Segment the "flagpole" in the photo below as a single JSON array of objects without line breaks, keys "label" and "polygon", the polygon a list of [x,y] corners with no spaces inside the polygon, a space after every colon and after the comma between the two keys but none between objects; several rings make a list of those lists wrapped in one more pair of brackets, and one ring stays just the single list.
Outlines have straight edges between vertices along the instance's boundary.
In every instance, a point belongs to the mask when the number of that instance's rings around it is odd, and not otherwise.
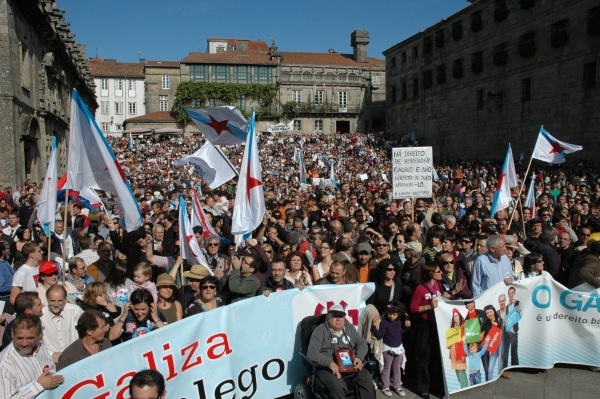
[{"label": "flagpole", "polygon": [[523,203],[521,202],[523,201],[519,202],[520,207],[520,211],[521,219],[523,226],[524,238],[527,237],[526,228],[526,223],[524,220]]},{"label": "flagpole", "polygon": [[516,212],[517,206],[521,201],[521,195],[524,187],[526,183],[526,179],[528,175],[533,159],[533,152],[527,168],[527,169],[524,175],[523,181],[518,193],[517,199],[517,203],[513,210],[511,214],[510,220],[508,224],[508,229],[510,229],[514,216],[515,210]]},{"label": "flagpole", "polygon": [[[51,243],[52,231],[50,230],[50,226],[48,226],[48,233],[49,231],[48,238],[48,261],[50,261],[51,253]],[[63,259],[63,269],[64,267],[64,257]],[[42,226],[42,230],[43,232],[43,228]],[[55,213],[56,215],[56,210]]]}]

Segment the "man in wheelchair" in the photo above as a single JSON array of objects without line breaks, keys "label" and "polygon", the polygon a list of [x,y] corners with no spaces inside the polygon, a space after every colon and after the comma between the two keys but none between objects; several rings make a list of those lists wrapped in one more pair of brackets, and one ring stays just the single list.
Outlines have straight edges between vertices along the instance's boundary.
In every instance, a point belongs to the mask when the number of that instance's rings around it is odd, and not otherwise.
[{"label": "man in wheelchair", "polygon": [[363,362],[368,352],[368,344],[351,324],[345,320],[346,314],[341,305],[333,305],[327,314],[325,322],[316,327],[310,338],[307,354],[309,360],[318,364],[315,374],[317,379],[322,383],[331,399],[346,399],[346,393],[353,390],[355,385],[361,399],[376,399],[371,374],[363,366]]}]

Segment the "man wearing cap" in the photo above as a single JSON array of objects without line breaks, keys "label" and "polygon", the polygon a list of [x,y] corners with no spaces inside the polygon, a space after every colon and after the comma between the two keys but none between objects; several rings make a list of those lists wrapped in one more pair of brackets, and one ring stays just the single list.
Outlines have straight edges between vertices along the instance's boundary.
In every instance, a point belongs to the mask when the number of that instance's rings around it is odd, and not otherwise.
[{"label": "man wearing cap", "polygon": [[374,280],[373,271],[377,266],[377,262],[372,260],[373,250],[370,244],[366,242],[358,244],[357,251],[357,258],[356,262],[346,265],[346,275],[349,280],[365,283]]},{"label": "man wearing cap", "polygon": [[15,300],[18,294],[23,291],[35,291],[38,285],[39,269],[39,264],[43,258],[42,252],[38,244],[31,242],[24,245],[21,250],[22,253],[27,259],[23,265],[14,273],[9,302],[14,305]]},{"label": "man wearing cap", "polygon": [[324,323],[316,327],[310,338],[307,355],[310,360],[317,363],[316,378],[323,382],[331,399],[344,399],[348,390],[348,385],[342,378],[338,365],[334,358],[335,351],[342,349],[353,349],[355,353],[353,362],[356,373],[349,376],[357,387],[361,399],[375,399],[371,374],[363,366],[363,361],[368,351],[368,344],[357,331],[345,318],[346,314],[342,306],[338,304],[331,307]]}]

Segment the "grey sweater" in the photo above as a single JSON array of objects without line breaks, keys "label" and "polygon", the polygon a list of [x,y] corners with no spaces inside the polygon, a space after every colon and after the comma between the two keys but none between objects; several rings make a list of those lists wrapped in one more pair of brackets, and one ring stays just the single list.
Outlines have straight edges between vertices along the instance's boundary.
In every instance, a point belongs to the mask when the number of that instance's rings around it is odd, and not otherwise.
[{"label": "grey sweater", "polygon": [[[326,322],[317,327],[312,334],[309,344],[307,356],[312,361],[316,362],[323,367],[328,368],[334,360],[334,352],[339,349],[352,348],[355,352],[355,356],[364,361],[368,351],[368,345],[364,338],[359,334],[354,326],[348,322],[345,322],[343,330],[345,334],[343,334],[339,337],[332,335],[330,331],[329,324]],[[345,342],[347,340],[351,341],[349,343]]]}]

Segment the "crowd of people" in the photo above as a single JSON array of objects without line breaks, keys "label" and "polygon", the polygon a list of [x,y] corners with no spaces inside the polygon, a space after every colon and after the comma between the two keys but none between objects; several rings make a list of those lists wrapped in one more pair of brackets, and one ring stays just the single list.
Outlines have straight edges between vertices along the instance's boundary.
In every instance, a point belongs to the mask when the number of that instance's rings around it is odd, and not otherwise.
[{"label": "crowd of people", "polygon": [[[516,167],[522,185],[534,179],[535,207],[524,207],[527,187],[508,209],[489,214],[501,166],[500,161],[436,161],[437,180],[433,182],[433,198],[393,199],[390,160],[391,143],[377,133],[329,136],[261,136],[259,145],[267,213],[242,250],[235,247],[231,227],[236,181],[231,181],[213,191],[204,185],[192,166],[174,167],[172,161],[197,150],[203,139],[195,137],[111,141],[111,145],[129,180],[142,212],[143,227],[126,233],[118,222],[122,215],[110,193],[103,196],[103,209],[89,211],[79,201],[69,205],[67,220],[60,217],[49,240],[36,217],[36,205],[42,183],[29,181],[14,189],[0,186],[0,299],[7,302],[0,324],[4,328],[0,358],[0,390],[2,397],[31,397],[62,382],[57,371],[84,358],[188,317],[258,295],[275,295],[280,291],[314,285],[374,282],[375,292],[368,300],[371,322],[361,335],[370,345],[383,345],[383,374],[380,386],[385,396],[403,395],[400,367],[406,368],[405,380],[423,398],[445,389],[437,358],[440,354],[434,309],[440,299],[471,299],[501,281],[507,283],[546,274],[572,289],[584,283],[600,288],[600,177],[590,161],[561,167],[536,163],[533,177],[523,176],[524,168]],[[213,273],[203,266],[190,264],[179,257],[178,196],[191,197],[190,187],[197,190],[206,215],[217,234],[209,235],[196,225],[193,231]],[[300,184],[296,151],[303,151],[308,184]],[[241,162],[243,147],[222,147],[234,165]],[[30,362],[32,356],[48,367],[42,372],[15,365]],[[345,329],[340,311],[328,318],[335,326],[336,333]],[[474,359],[486,343],[485,335],[477,348],[458,351]],[[322,364],[326,372],[337,373],[335,364]],[[337,187],[329,179],[333,162]]]}]

